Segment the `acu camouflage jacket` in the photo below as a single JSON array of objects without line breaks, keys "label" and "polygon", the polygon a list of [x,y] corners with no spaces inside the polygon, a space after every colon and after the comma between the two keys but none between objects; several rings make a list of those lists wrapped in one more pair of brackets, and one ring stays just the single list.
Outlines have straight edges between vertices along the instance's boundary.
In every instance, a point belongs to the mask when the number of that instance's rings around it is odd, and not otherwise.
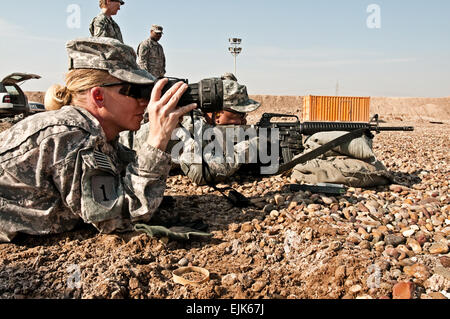
[{"label": "acu camouflage jacket", "polygon": [[137,63],[142,69],[146,70],[150,73],[157,78],[165,76],[166,70],[166,60],[163,48],[158,42],[149,38],[145,40],[138,46],[137,51],[138,59]]},{"label": "acu camouflage jacket", "polygon": [[18,232],[36,235],[59,233],[71,230],[81,221],[92,224],[102,232],[109,233],[113,231],[130,230],[133,222],[147,222],[161,203],[171,163],[170,155],[145,144],[137,154],[115,141],[108,143],[99,122],[87,111],[80,107],[66,106],[60,110],[38,114],[27,118],[0,134],[0,241],[10,241]]},{"label": "acu camouflage jacket", "polygon": [[93,37],[107,37],[116,39],[123,43],[123,39],[122,34],[120,28],[116,22],[111,17],[106,15],[102,12],[93,19],[90,25],[90,32]]}]

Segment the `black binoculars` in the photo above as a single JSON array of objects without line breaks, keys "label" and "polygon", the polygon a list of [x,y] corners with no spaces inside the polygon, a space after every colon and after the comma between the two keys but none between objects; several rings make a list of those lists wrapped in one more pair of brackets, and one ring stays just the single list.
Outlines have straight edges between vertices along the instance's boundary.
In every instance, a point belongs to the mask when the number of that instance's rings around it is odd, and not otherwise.
[{"label": "black binoculars", "polygon": [[[223,83],[221,78],[214,78],[204,79],[197,83],[189,84],[187,79],[169,78],[169,82],[164,87],[162,91],[162,96],[174,85],[178,82],[181,81],[188,84],[188,88],[178,103],[179,106],[184,106],[192,103],[196,103],[199,109],[205,113],[216,112],[223,110]],[[151,95],[154,85],[124,84],[119,92],[124,95],[139,99],[143,99],[150,100]]]}]

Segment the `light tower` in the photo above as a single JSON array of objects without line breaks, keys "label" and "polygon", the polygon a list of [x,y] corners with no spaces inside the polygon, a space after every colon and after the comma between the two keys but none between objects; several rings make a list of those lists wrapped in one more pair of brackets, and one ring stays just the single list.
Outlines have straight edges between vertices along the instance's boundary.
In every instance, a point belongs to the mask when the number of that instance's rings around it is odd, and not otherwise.
[{"label": "light tower", "polygon": [[234,75],[237,76],[236,65],[236,60],[238,55],[242,52],[242,48],[238,46],[241,44],[242,40],[243,39],[237,38],[229,38],[229,40],[231,47],[229,47],[229,51],[234,57]]}]

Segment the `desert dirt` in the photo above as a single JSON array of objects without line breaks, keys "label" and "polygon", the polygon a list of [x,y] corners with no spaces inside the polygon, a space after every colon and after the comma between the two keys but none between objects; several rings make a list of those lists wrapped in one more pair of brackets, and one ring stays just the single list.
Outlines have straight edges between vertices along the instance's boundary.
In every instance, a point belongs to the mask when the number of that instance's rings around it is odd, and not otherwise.
[{"label": "desert dirt", "polygon": [[[0,244],[0,298],[11,299],[38,298],[105,298],[170,299],[179,298],[220,299],[237,298],[241,299],[278,298],[286,299],[395,298],[403,285],[411,289],[403,293],[412,298],[433,299],[450,298],[450,257],[449,252],[450,226],[450,195],[449,191],[450,169],[450,99],[373,98],[372,109],[381,115],[384,125],[415,125],[415,132],[385,132],[375,136],[374,149],[377,156],[394,175],[396,181],[393,185],[368,189],[349,188],[345,194],[338,196],[289,191],[285,186],[291,182],[288,176],[256,177],[237,175],[229,184],[251,199],[254,206],[242,209],[235,208],[211,188],[194,186],[186,177],[175,173],[168,179],[166,194],[174,197],[174,203],[159,210],[154,217],[159,223],[206,224],[213,235],[211,239],[179,242],[161,238],[150,238],[144,233],[100,234],[91,226],[85,225],[71,232],[56,235],[39,237],[21,235],[12,243]],[[303,97],[285,96],[251,96],[264,105],[248,119],[254,123],[263,112],[278,112],[300,115]],[[184,286],[173,281],[173,271],[184,266],[202,267],[210,271],[210,280],[198,286]],[[42,94],[29,99],[39,102]],[[12,124],[3,122],[0,131]]]}]

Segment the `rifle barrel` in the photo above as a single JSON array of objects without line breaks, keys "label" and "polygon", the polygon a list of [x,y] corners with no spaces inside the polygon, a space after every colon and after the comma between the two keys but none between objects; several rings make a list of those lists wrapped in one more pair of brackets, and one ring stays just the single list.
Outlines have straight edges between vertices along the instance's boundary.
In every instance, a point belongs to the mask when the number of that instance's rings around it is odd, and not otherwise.
[{"label": "rifle barrel", "polygon": [[376,131],[414,131],[414,127],[410,126],[407,126],[403,127],[375,127],[371,128],[371,130]]},{"label": "rifle barrel", "polygon": [[305,122],[300,124],[300,128],[301,134],[307,135],[311,135],[319,132],[332,131],[352,131],[365,128],[365,129],[378,132],[381,131],[413,131],[415,127],[379,127],[379,126],[366,123],[342,122]]}]

